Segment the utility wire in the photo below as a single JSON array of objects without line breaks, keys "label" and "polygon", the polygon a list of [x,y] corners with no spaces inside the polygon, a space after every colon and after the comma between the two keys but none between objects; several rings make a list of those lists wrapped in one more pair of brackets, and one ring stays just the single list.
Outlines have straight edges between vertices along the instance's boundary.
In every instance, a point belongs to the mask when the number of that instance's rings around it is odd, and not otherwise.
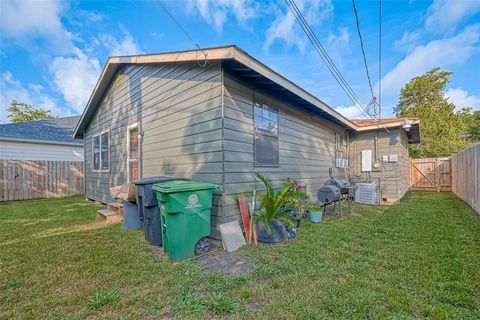
[{"label": "utility wire", "polygon": [[379,65],[378,84],[379,82],[378,89],[378,100],[379,116],[379,120],[381,116],[381,97],[382,93],[381,90],[382,70],[382,0],[379,0],[379,50],[379,54],[378,52],[379,58]]},{"label": "utility wire", "polygon": [[205,67],[207,64],[207,54],[194,40],[182,26],[179,22],[170,12],[164,3],[160,0],[156,0],[156,1],[163,9],[171,19],[178,27],[184,34],[187,38],[189,38],[192,43],[203,53],[205,59],[203,64],[198,63],[201,67]]},{"label": "utility wire", "polygon": [[[343,77],[340,72],[315,34],[309,25],[301,12],[293,0],[289,2],[292,5],[291,10],[293,7],[295,18],[300,19],[299,23],[309,39],[326,64],[329,70],[342,88],[355,105],[357,105],[361,108],[363,108],[366,113],[366,110],[361,102],[354,92]],[[287,5],[289,4],[287,1]]]},{"label": "utility wire", "polygon": [[372,100],[376,100],[374,95],[370,76],[368,66],[366,55],[364,47],[363,39],[360,28],[359,19],[357,9],[356,7],[355,0],[352,0],[352,4],[355,15],[356,21],[357,32],[359,37],[363,59],[364,64],[366,71],[367,76],[370,89],[372,98]]},{"label": "utility wire", "polygon": [[294,15],[297,21],[298,22],[317,52],[324,61],[328,69],[342,89],[343,89],[347,96],[360,111],[362,114],[368,118],[371,116],[355,93],[346,81],[322,45],[318,38],[313,31],[307,22],[305,18],[293,0],[285,0],[287,5]]}]

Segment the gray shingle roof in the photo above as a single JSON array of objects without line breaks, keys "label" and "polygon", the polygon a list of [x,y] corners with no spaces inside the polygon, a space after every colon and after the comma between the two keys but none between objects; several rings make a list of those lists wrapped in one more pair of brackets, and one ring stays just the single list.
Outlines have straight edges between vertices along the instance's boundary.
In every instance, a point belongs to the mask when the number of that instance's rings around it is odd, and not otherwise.
[{"label": "gray shingle roof", "polygon": [[18,123],[0,124],[0,139],[6,140],[10,139],[39,140],[47,142],[70,143],[83,144],[83,139],[73,139],[73,131],[80,118],[79,116],[69,117],[58,118],[51,120],[41,120]]}]

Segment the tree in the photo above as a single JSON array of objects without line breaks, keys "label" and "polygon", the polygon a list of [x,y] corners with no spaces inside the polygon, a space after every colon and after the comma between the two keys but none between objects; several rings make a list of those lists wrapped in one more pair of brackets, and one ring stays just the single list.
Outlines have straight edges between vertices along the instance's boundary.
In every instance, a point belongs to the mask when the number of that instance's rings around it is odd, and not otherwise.
[{"label": "tree", "polygon": [[41,108],[35,109],[29,104],[22,102],[17,102],[16,100],[12,100],[10,107],[6,109],[9,113],[8,117],[10,118],[11,122],[16,123],[37,120],[50,120],[56,118],[52,115],[50,110],[43,109]]},{"label": "tree", "polygon": [[480,142],[480,111],[476,111],[472,112],[470,108],[469,111],[465,116],[465,119],[467,127],[467,136],[469,141],[476,143]]},{"label": "tree", "polygon": [[459,112],[455,112],[455,105],[449,101],[444,95],[444,91],[450,80],[450,76],[454,73],[447,71],[443,71],[438,68],[434,68],[423,75],[412,79],[402,88],[398,104],[394,110],[397,117],[419,117],[421,120],[421,127],[422,141],[420,147],[410,146],[410,153],[413,158],[424,157],[434,157],[449,156],[466,148],[469,144],[467,137],[468,125],[465,119],[465,110]]}]

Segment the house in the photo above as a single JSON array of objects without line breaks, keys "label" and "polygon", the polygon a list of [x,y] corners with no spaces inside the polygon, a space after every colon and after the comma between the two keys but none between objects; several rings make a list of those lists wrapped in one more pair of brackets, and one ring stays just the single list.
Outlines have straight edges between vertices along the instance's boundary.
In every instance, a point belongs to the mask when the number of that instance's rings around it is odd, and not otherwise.
[{"label": "house", "polygon": [[80,117],[74,116],[72,117],[64,117],[51,120],[41,120],[17,123],[0,124],[0,159],[5,160],[47,160],[70,161],[83,161],[83,139],[75,139],[72,137],[73,131]]},{"label": "house", "polygon": [[[380,204],[391,204],[400,200],[410,188],[410,161],[408,149],[409,144],[420,144],[420,119],[416,118],[402,119],[404,118],[386,118],[381,120],[363,119],[353,120],[351,121],[361,128],[359,131],[352,131],[349,135],[349,177],[352,182],[373,182],[377,184],[380,192],[379,197]],[[366,156],[370,161],[365,161]]]},{"label": "house", "polygon": [[[348,135],[368,131],[370,127],[362,127],[349,120],[303,89],[277,73],[234,45],[207,49],[134,56],[109,57],[74,133],[77,138],[83,137],[85,142],[85,185],[87,198],[106,203],[110,201],[109,187],[144,177],[159,175],[176,175],[221,185],[222,192],[215,195],[212,216],[212,226],[239,218],[237,194],[260,187],[254,172],[262,172],[276,185],[284,183],[288,177],[307,182],[307,193],[314,197],[318,189],[328,178],[328,167],[335,167],[336,158],[348,158]],[[335,168],[335,175],[348,178],[348,169]]]}]

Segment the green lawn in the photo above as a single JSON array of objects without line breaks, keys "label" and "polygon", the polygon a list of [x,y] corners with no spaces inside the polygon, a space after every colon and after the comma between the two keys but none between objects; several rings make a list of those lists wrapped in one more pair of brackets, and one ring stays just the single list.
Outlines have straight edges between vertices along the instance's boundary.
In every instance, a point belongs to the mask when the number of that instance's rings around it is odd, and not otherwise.
[{"label": "green lawn", "polygon": [[441,319],[480,319],[480,218],[465,204],[449,193],[419,193],[409,194],[399,205],[388,207],[357,206],[355,215],[342,218],[329,218],[321,225],[306,224],[299,229],[298,239],[279,246],[254,246],[242,249],[241,253],[257,266],[250,274],[235,277],[209,273],[202,270],[195,260],[173,264],[165,257],[155,259],[141,232],[124,231],[121,225],[107,225],[95,220],[96,205],[85,203],[80,197],[5,203],[0,204],[0,319],[51,319],[120,318],[127,319],[216,318],[305,319],[332,318],[351,319],[355,318],[396,319],[424,318]]}]

